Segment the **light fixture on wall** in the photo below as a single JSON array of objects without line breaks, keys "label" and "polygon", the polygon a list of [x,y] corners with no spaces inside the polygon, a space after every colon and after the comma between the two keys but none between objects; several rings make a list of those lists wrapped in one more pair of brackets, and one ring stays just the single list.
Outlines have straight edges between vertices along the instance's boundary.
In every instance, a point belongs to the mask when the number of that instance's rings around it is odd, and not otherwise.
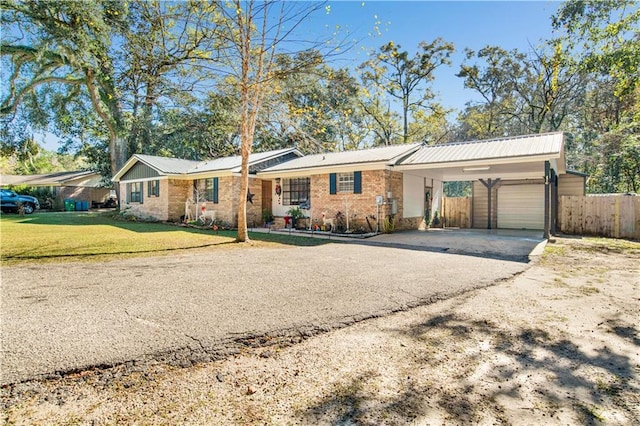
[{"label": "light fixture on wall", "polygon": [[482,166],[478,167],[474,167],[462,168],[463,172],[480,171],[485,171],[490,170],[490,166]]}]

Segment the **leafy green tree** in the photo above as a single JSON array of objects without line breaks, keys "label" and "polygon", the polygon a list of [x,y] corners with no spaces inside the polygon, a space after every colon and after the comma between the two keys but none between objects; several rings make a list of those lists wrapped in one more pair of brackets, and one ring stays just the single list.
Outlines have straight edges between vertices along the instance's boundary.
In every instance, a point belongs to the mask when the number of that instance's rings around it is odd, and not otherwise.
[{"label": "leafy green tree", "polygon": [[483,138],[532,133],[537,133],[561,130],[565,120],[579,103],[584,91],[584,81],[582,73],[574,67],[572,62],[563,57],[556,48],[550,53],[540,50],[533,50],[527,55],[516,50],[507,51],[497,46],[488,46],[477,52],[467,50],[467,60],[476,57],[480,63],[469,64],[465,62],[457,75],[464,79],[465,87],[472,89],[480,95],[481,101],[469,104],[460,117],[466,138]]},{"label": "leafy green tree", "polygon": [[[124,162],[124,123],[114,76],[114,63],[109,51],[113,40],[122,34],[127,11],[125,3],[114,1],[101,1],[73,2],[69,1],[49,2],[3,0],[1,5],[3,10],[2,20],[3,30],[1,51],[3,66],[7,71],[7,89],[3,91],[0,103],[0,113],[5,123],[21,105],[32,110],[31,114],[47,115],[44,107],[46,100],[53,97],[57,100],[50,105],[59,105],[72,100],[82,91],[87,95],[94,111],[101,119],[108,132],[112,172]],[[47,119],[31,121],[31,125],[42,128]]]},{"label": "leafy green tree", "polygon": [[[107,155],[110,165],[102,170],[109,176],[120,168],[131,153],[146,151],[157,129],[159,105],[172,106],[192,104],[206,92],[202,81],[212,75],[206,70],[216,63],[215,53],[220,40],[217,31],[218,8],[216,4],[208,6],[193,2],[135,1],[131,2],[102,0],[44,2],[3,0],[2,60],[9,72],[9,86],[2,94],[0,114],[6,124],[21,106],[27,109],[32,117],[30,124],[40,131],[52,126],[54,132],[76,141],[64,145],[91,152],[92,157],[99,162]],[[109,143],[104,147],[104,137]]]},{"label": "leafy green tree", "polygon": [[158,111],[159,122],[152,127],[154,133],[149,142],[145,144],[145,153],[154,155],[167,156],[196,160],[200,160],[204,158],[216,158],[236,154],[238,146],[238,120],[236,112],[238,107],[238,100],[232,96],[220,92],[216,93],[212,92],[208,96],[206,100],[196,104],[194,108],[183,107],[174,109],[162,108]]},{"label": "leafy green tree", "polygon": [[212,81],[218,74],[214,67],[218,62],[217,53],[222,41],[219,36],[217,24],[219,13],[216,6],[193,2],[167,2],[155,1],[133,1],[129,7],[129,24],[123,43],[120,72],[118,77],[122,84],[122,90],[129,130],[128,135],[128,152],[149,152],[157,142],[159,129],[155,128],[161,114],[166,115],[161,109],[178,110],[178,115],[194,109],[189,105],[199,105],[207,92]]},{"label": "leafy green tree", "polygon": [[409,125],[410,114],[421,109],[430,108],[432,100],[435,96],[429,85],[435,78],[434,72],[440,67],[451,63],[450,57],[454,50],[454,45],[439,38],[429,43],[424,41],[419,43],[417,54],[410,58],[408,51],[402,51],[400,45],[390,42],[380,47],[378,51],[373,53],[371,59],[360,66],[363,83],[383,90],[389,96],[400,104],[403,125],[402,136],[403,143],[410,142]]},{"label": "leafy green tree", "polygon": [[558,43],[564,43],[563,55],[574,59],[589,76],[590,82],[584,104],[576,121],[573,142],[580,151],[570,159],[590,174],[589,189],[593,192],[640,192],[640,90],[640,26],[640,8],[637,2],[626,0],[578,1],[572,0],[562,4],[553,19],[554,27],[558,32]]},{"label": "leafy green tree", "polygon": [[620,97],[634,93],[640,83],[640,41],[640,7],[636,0],[569,0],[561,5],[557,13],[553,18],[553,27],[562,34],[560,40],[567,45],[567,49],[579,57],[579,61],[586,70],[609,75],[616,81],[615,94]]},{"label": "leafy green tree", "polygon": [[[275,77],[272,83],[273,89],[265,101],[268,106],[259,119],[263,126],[284,146],[290,146],[295,143],[304,153],[311,153],[358,147],[367,134],[361,130],[362,115],[357,98],[359,87],[354,77],[346,69],[335,69],[326,64],[321,53],[317,51],[307,51],[292,57],[288,55],[280,55],[276,58]],[[258,149],[263,143],[262,139],[258,139]],[[271,141],[271,137],[264,140]]]}]

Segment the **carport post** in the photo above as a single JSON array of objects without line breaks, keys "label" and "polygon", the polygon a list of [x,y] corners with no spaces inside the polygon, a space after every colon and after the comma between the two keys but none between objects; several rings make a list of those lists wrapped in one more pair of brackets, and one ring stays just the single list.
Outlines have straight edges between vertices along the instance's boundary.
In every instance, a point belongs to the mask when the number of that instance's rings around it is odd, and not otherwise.
[{"label": "carport post", "polygon": [[492,229],[492,222],[491,224],[492,216],[492,190],[499,181],[498,177],[493,183],[491,178],[489,178],[486,183],[483,179],[478,179],[488,190],[488,216],[487,229]]},{"label": "carport post", "polygon": [[545,160],[545,171],[544,182],[545,186],[544,191],[544,238],[547,239],[550,237],[550,174],[550,162]]}]

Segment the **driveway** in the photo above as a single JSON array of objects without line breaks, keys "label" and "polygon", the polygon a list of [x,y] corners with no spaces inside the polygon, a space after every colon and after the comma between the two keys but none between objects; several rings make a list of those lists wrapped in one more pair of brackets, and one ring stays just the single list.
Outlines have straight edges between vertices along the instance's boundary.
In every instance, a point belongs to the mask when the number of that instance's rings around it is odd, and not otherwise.
[{"label": "driveway", "polygon": [[494,230],[474,229],[435,228],[424,231],[407,231],[388,234],[381,234],[366,240],[367,243],[382,246],[441,252],[528,262],[530,257],[541,253],[546,241],[543,237],[543,231],[527,230],[516,230],[498,229]]},{"label": "driveway", "polygon": [[381,238],[350,244],[336,242],[314,247],[253,248],[249,247],[213,248],[211,252],[100,263],[81,263],[2,268],[0,383],[5,384],[91,368],[154,360],[182,365],[219,358],[255,340],[284,336],[293,340],[354,322],[442,299],[507,278],[528,268],[526,262],[426,250],[418,244],[388,242]]}]

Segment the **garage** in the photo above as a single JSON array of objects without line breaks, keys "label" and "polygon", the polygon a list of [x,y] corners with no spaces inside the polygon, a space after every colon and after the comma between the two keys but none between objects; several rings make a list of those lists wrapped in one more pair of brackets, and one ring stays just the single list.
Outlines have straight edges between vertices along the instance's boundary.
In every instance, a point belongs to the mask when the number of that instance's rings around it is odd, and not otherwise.
[{"label": "garage", "polygon": [[504,185],[499,188],[497,199],[497,222],[498,228],[513,229],[544,229],[544,184],[530,184],[528,185]]}]

